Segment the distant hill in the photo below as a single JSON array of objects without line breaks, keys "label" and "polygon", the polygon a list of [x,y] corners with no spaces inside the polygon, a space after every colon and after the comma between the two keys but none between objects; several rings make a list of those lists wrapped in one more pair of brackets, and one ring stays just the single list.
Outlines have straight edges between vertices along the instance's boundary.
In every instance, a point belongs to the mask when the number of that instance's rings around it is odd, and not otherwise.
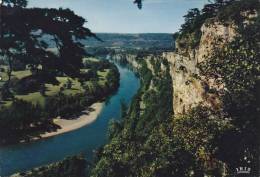
[{"label": "distant hill", "polygon": [[116,48],[135,49],[147,49],[151,48],[164,49],[172,49],[174,44],[174,42],[172,34],[160,33],[154,33],[134,34],[128,34],[108,33],[97,33],[97,35],[103,42],[97,40],[93,38],[89,38],[86,40],[81,42],[88,48],[104,47],[107,48]]}]

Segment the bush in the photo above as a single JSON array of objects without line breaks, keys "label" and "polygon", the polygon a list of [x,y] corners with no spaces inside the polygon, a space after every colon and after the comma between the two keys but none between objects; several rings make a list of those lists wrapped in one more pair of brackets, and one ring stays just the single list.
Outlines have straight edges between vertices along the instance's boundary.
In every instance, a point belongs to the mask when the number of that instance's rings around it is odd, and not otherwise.
[{"label": "bush", "polygon": [[[17,141],[28,133],[32,129],[36,129],[39,122],[41,122],[45,121],[41,107],[38,105],[34,105],[28,102],[21,100],[17,99],[16,98],[8,108],[2,108],[0,111],[0,138],[2,142],[0,142],[1,144],[5,141],[12,142],[16,142]],[[35,124],[35,127],[30,126]]]},{"label": "bush", "polygon": [[71,89],[72,87],[72,83],[71,79],[68,79],[66,83],[66,87],[67,89]]},{"label": "bush", "polygon": [[16,82],[14,86],[13,85],[13,90],[18,94],[25,94],[33,92],[39,91],[41,87],[41,83],[36,79],[32,77],[26,77],[28,78],[24,78]]},{"label": "bush", "polygon": [[40,89],[40,93],[42,96],[46,96],[46,88],[44,84],[41,84]]},{"label": "bush", "polygon": [[2,86],[1,91],[1,99],[5,101],[7,101],[9,99],[13,99],[14,97],[13,93],[11,92],[9,88],[6,84],[6,83]]},{"label": "bush", "polygon": [[87,162],[86,161],[83,157],[78,156],[74,156],[72,157],[68,157],[63,160],[63,161],[51,164],[47,166],[41,167],[37,169],[32,170],[28,173],[24,173],[24,177],[36,177],[34,176],[41,177],[86,177]]}]

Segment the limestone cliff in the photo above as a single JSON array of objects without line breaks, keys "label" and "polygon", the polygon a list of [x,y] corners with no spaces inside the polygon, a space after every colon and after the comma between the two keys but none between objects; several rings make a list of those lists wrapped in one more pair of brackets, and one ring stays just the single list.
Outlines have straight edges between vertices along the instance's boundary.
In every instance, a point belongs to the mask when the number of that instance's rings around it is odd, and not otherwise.
[{"label": "limestone cliff", "polygon": [[163,56],[167,59],[170,64],[171,73],[174,91],[173,98],[173,106],[175,114],[180,114],[184,113],[191,108],[201,103],[208,106],[219,107],[220,103],[217,96],[208,92],[210,87],[214,87],[214,83],[209,82],[201,80],[196,77],[200,75],[198,67],[197,67],[200,62],[207,60],[210,56],[214,48],[232,40],[236,34],[234,25],[230,24],[224,24],[218,21],[210,19],[201,27],[201,36],[199,45],[193,49],[185,47],[186,48],[181,47],[180,41],[176,41],[176,51],[172,52],[164,53]]}]

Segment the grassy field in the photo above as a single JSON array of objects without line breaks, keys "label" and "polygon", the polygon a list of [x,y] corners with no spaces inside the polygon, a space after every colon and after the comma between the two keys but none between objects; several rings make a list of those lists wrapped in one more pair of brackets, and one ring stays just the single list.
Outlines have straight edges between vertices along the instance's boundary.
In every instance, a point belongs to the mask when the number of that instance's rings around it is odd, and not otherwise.
[{"label": "grassy field", "polygon": [[[23,70],[25,71],[14,71],[12,72],[12,76],[10,77],[14,78],[21,79],[23,78],[31,75],[31,71],[27,70]],[[8,78],[7,74],[5,73],[7,72],[0,72],[1,82],[3,82],[7,80]]]},{"label": "grassy field", "polygon": [[99,84],[103,86],[104,86],[106,79],[106,77],[109,71],[109,69],[105,69],[104,71],[98,71],[99,80]]},{"label": "grassy field", "polygon": [[[46,93],[46,96],[42,96],[39,91],[37,92],[29,93],[24,95],[16,94],[15,97],[16,98],[36,104],[44,105],[46,97],[54,96],[55,95],[59,93],[62,87],[63,87],[63,91],[61,92],[67,95],[75,95],[80,93],[84,93],[84,89],[81,85],[81,84],[77,79],[73,79],[69,77],[59,77],[55,78],[59,81],[59,85],[45,84],[46,90],[45,95]],[[102,86],[104,86],[106,81],[106,77],[109,71],[109,69],[104,69],[103,71],[99,71],[97,72],[98,76],[98,84]],[[31,76],[31,72],[29,70],[25,70],[23,71],[14,71],[12,74],[12,79],[14,78],[21,79],[25,77]],[[3,72],[0,72],[0,76],[2,79],[0,82],[0,87],[7,79],[7,74]],[[71,79],[72,85],[70,89],[66,89],[66,84],[69,78],[70,81]],[[93,82],[94,81],[86,81],[84,84],[89,86],[91,89]],[[94,58],[84,58],[84,60],[88,60],[94,62],[98,62],[98,60]],[[8,106],[11,104],[11,101],[5,101],[3,105]],[[86,72],[89,70],[87,69],[81,69],[81,72]]]},{"label": "grassy field", "polygon": [[97,58],[91,57],[86,57],[88,58],[83,58],[83,63],[86,61],[98,62],[99,60]]}]

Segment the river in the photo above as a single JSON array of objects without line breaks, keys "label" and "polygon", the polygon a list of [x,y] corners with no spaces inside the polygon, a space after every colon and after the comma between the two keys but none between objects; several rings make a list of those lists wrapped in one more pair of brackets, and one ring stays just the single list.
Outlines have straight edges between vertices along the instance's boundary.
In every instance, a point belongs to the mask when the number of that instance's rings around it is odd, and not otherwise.
[{"label": "river", "polygon": [[87,160],[91,160],[93,157],[93,151],[107,142],[107,134],[108,124],[111,119],[120,119],[121,100],[122,100],[129,105],[140,86],[139,80],[132,71],[122,66],[117,65],[120,73],[120,86],[116,94],[112,96],[108,99],[99,116],[94,123],[81,128],[74,131],[59,135],[46,139],[36,141],[31,143],[0,147],[0,175],[1,177],[22,171],[24,171],[64,159],[67,156],[76,155],[82,153],[85,155]]}]

